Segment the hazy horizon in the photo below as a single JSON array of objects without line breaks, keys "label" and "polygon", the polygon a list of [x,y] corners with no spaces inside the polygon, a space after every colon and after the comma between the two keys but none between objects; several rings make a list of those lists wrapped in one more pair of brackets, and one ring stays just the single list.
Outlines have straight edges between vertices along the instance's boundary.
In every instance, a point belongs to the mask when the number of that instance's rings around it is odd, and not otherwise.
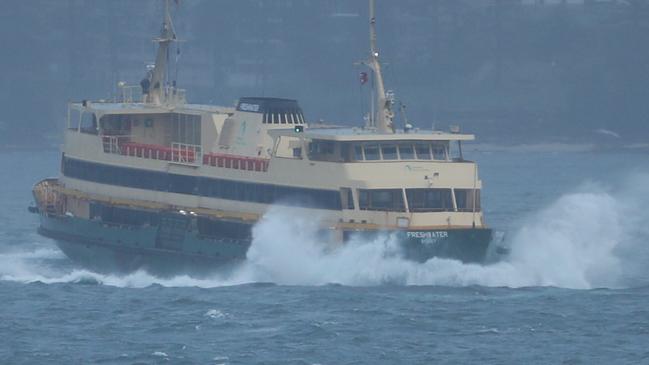
[{"label": "hazy horizon", "polygon": [[[407,107],[408,117],[416,126],[445,128],[450,124],[460,124],[464,131],[476,133],[479,141],[493,143],[538,142],[574,142],[639,143],[649,140],[649,105],[644,99],[649,78],[649,1],[576,1],[485,0],[481,1],[412,0],[377,2],[378,39],[387,85]],[[365,69],[353,63],[364,58],[368,48],[366,1],[228,1],[181,0],[172,10],[181,48],[177,71],[173,61],[171,67],[180,87],[187,89],[189,102],[232,105],[239,96],[273,96],[299,99],[308,120],[361,125],[363,112],[368,108],[367,85],[361,88],[357,75]],[[1,146],[33,145],[60,138],[68,100],[105,99],[114,96],[118,80],[137,85],[145,72],[145,65],[153,61],[155,46],[151,40],[159,31],[163,1],[64,1],[9,1],[0,11],[4,50],[0,65],[6,71],[0,91],[0,100],[6,112],[0,120]]]}]

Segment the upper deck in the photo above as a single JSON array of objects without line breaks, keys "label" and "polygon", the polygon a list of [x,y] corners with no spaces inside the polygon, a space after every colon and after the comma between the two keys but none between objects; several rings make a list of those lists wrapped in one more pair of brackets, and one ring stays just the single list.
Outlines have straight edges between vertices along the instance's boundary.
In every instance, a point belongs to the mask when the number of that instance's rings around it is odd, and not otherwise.
[{"label": "upper deck", "polygon": [[393,133],[382,133],[375,130],[360,128],[311,128],[305,129],[301,132],[289,129],[282,129],[269,131],[269,134],[274,137],[295,137],[307,139],[313,139],[329,141],[347,142],[405,141],[471,141],[475,139],[474,135],[468,134],[451,133],[433,130],[425,130],[413,129],[408,131],[398,130]]},{"label": "upper deck", "polygon": [[223,113],[230,114],[234,112],[234,108],[228,107],[199,104],[184,104],[176,106],[165,106],[147,103],[133,102],[115,102],[93,101],[85,101],[83,102],[76,102],[68,104],[70,109],[79,113],[89,113],[100,117],[104,115],[127,115],[150,114],[163,114],[172,112],[200,114],[201,113]]}]

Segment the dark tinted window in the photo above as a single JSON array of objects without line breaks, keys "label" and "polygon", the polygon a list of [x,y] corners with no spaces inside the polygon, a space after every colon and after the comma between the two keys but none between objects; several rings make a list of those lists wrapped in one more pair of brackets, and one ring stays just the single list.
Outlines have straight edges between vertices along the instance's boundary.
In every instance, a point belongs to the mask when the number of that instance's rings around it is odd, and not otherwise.
[{"label": "dark tinted window", "polygon": [[138,210],[106,205],[98,203],[90,203],[90,219],[98,219],[105,223],[123,225],[139,226],[150,225],[158,225],[158,215],[153,212]]},{"label": "dark tinted window", "polygon": [[430,152],[430,148],[429,144],[416,144],[415,147],[417,155],[417,159],[428,160],[432,159],[431,158]]},{"label": "dark tinted window", "polygon": [[388,145],[389,146],[384,146],[382,145],[381,147],[383,159],[386,160],[396,160],[398,156],[397,155],[397,150],[396,146],[392,146]]},{"label": "dark tinted window", "polygon": [[363,160],[363,157],[362,146],[358,145],[355,145],[354,148],[354,160],[361,161]]},{"label": "dark tinted window", "polygon": [[437,143],[432,145],[433,158],[436,160],[446,160],[446,145]]},{"label": "dark tinted window", "polygon": [[[475,190],[471,189],[454,189],[457,207],[458,211],[469,212],[474,211],[474,203],[475,205],[475,211],[480,211],[480,190],[478,189]],[[473,199],[475,195],[475,200]]]},{"label": "dark tinted window", "polygon": [[379,160],[380,158],[378,145],[365,145],[364,148],[365,156],[365,160]]},{"label": "dark tinted window", "polygon": [[400,145],[399,147],[400,159],[408,160],[410,159],[414,159],[414,150],[412,145]]},{"label": "dark tinted window", "polygon": [[341,197],[344,209],[348,209],[353,210],[354,208],[354,203],[353,199],[352,190],[349,188],[341,188]]},{"label": "dark tinted window", "polygon": [[222,238],[222,237],[234,239],[247,239],[251,237],[251,226],[248,224],[230,221],[218,221],[200,217],[201,218],[197,218],[197,227],[198,231],[201,236]]},{"label": "dark tinted window", "polygon": [[405,211],[405,208],[401,189],[358,189],[359,199],[359,208],[362,210],[397,211]]},{"label": "dark tinted window", "polygon": [[264,184],[172,174],[136,169],[117,167],[89,162],[63,157],[62,170],[64,175],[72,178],[106,184],[149,190],[164,191],[192,195],[198,195],[223,199],[264,203],[274,203],[324,209],[338,210],[342,209],[340,192],[336,190],[326,190]]},{"label": "dark tinted window", "polygon": [[433,188],[427,189],[423,188],[421,189],[406,189],[406,194],[410,211],[413,212],[424,212],[447,211],[454,211],[453,207],[451,189],[437,189]]}]

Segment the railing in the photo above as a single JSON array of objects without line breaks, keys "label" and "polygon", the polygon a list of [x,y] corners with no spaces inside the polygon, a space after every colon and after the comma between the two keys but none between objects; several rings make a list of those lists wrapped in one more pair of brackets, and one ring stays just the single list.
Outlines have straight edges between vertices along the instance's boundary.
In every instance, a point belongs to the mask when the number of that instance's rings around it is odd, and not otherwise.
[{"label": "railing", "polygon": [[216,167],[227,168],[250,171],[267,172],[269,164],[269,159],[264,158],[212,153],[203,154],[201,146],[196,145],[173,142],[171,147],[133,142],[130,141],[131,136],[102,136],[103,149],[105,153],[119,154],[119,155],[142,158],[166,161],[194,166],[206,165]]},{"label": "railing", "polygon": [[171,159],[171,148],[161,146],[144,144],[131,142],[121,144],[121,154],[127,156],[143,158],[150,159],[170,161]]},{"label": "railing", "polygon": [[102,141],[103,149],[105,153],[119,154],[124,154],[122,146],[128,143],[130,136],[108,135],[102,135]]},{"label": "railing", "polygon": [[[141,86],[129,85],[121,85],[120,88],[121,93],[119,101],[123,103],[133,103],[136,98],[138,102],[142,99]],[[135,99],[133,98],[135,94]]]},{"label": "railing", "polygon": [[176,163],[185,164],[196,165],[200,165],[202,161],[202,150],[200,145],[187,144],[176,142],[172,142],[171,153],[171,161]]},{"label": "railing", "polygon": [[266,172],[269,164],[269,160],[264,158],[258,158],[252,157],[210,153],[203,156],[203,164],[218,167],[230,168],[242,170]]},{"label": "railing", "polygon": [[171,85],[167,85],[161,90],[160,94],[155,97],[153,97],[151,93],[143,95],[141,85],[129,85],[120,82],[118,86],[120,90],[118,102],[127,103],[139,102],[160,104],[167,105],[182,105],[186,103],[186,90],[184,89],[177,88]]},{"label": "railing", "polygon": [[177,88],[172,86],[167,86],[164,90],[164,98],[163,103],[173,105],[181,105],[186,103],[186,90]]}]

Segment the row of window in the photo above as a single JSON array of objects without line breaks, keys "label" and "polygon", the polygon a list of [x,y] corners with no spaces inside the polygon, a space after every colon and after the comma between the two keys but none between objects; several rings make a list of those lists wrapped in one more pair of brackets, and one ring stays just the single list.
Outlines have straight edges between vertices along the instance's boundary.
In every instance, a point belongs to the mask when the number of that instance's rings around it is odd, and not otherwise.
[{"label": "row of window", "polygon": [[301,112],[282,113],[276,112],[271,112],[265,113],[263,115],[262,123],[267,124],[305,124],[304,117]]},{"label": "row of window", "polygon": [[448,145],[440,143],[415,143],[387,144],[371,144],[355,145],[353,157],[356,161],[396,160],[441,160],[443,161],[448,160]]},{"label": "row of window", "polygon": [[156,226],[159,224],[159,216],[152,212],[130,209],[106,205],[98,203],[90,203],[90,219],[99,219],[104,222],[109,223],[123,225],[141,226],[145,225]]},{"label": "row of window", "polygon": [[69,177],[100,183],[141,189],[176,193],[258,203],[292,205],[313,208],[336,210],[341,210],[341,200],[339,191],[326,190],[243,182],[230,180],[182,175],[113,166],[88,162],[64,157],[62,162],[63,174]]},{"label": "row of window", "polygon": [[400,212],[405,212],[405,206],[401,189],[358,189],[358,196],[359,208],[362,210],[395,211]]},{"label": "row of window", "polygon": [[[456,211],[465,212],[480,211],[480,190],[468,189],[417,188],[413,189],[405,189],[408,206],[410,212],[433,212]],[[360,210],[394,211],[397,212],[405,212],[405,206],[403,198],[402,189],[358,189],[358,201]],[[453,194],[455,194],[456,209],[453,203]]]},{"label": "row of window", "polygon": [[[94,202],[90,204],[90,218],[94,220],[98,219],[106,223],[123,225],[136,226],[140,227],[145,225],[154,226],[159,226],[162,216],[158,213],[135,209],[117,207]],[[251,235],[251,225],[246,223],[227,221],[215,220],[203,217],[197,217],[195,221],[195,226],[190,226],[191,230],[195,229],[200,236],[212,238],[249,239]],[[184,222],[183,227],[187,228],[189,222],[189,218],[178,215],[173,215],[173,219],[177,221]]]}]

